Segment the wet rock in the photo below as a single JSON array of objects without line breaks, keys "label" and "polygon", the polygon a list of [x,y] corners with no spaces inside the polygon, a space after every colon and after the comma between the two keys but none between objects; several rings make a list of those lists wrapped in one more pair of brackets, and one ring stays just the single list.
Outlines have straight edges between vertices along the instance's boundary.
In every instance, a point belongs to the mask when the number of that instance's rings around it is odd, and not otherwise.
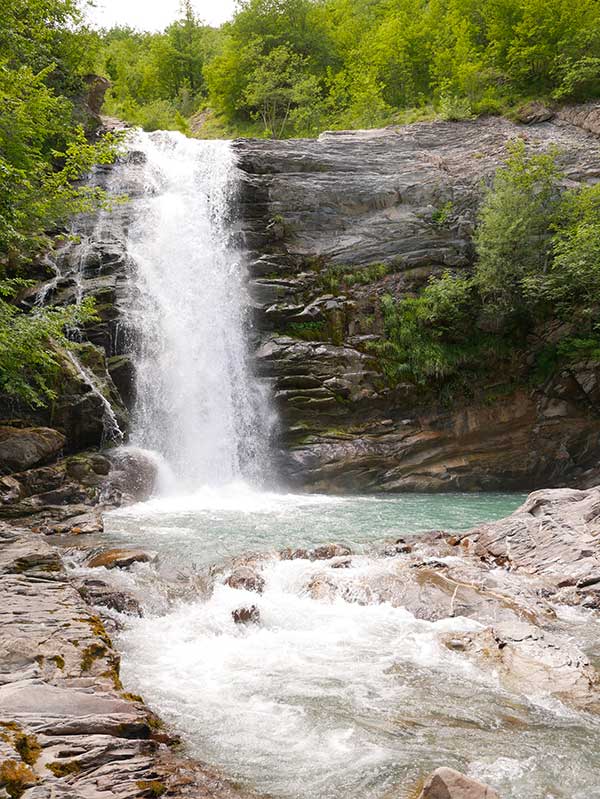
[{"label": "wet rock", "polygon": [[507,690],[530,696],[552,696],[573,707],[595,713],[600,712],[600,678],[585,656],[566,638],[523,622],[506,623],[474,633],[454,634],[445,638],[444,643],[451,649],[462,652],[475,660],[480,666],[497,674],[503,687]]},{"label": "wet rock", "polygon": [[0,479],[0,504],[13,504],[19,501],[23,496],[23,486],[15,477],[7,476]]},{"label": "wet rock", "polygon": [[258,608],[255,604],[251,606],[239,608],[232,611],[232,618],[236,624],[251,624],[249,623],[258,624],[260,621],[260,613]]},{"label": "wet rock", "polygon": [[407,554],[412,552],[413,547],[409,544],[403,539],[400,539],[393,544],[390,544],[385,547],[382,554],[387,557],[394,557],[400,554]]},{"label": "wet rock", "polygon": [[127,408],[131,409],[133,405],[135,397],[135,368],[132,359],[126,355],[117,355],[110,357],[107,361],[107,367],[110,375],[119,392],[120,395]]},{"label": "wet rock", "polygon": [[22,795],[27,799],[95,799],[98,795],[128,797],[163,794],[184,797],[212,796],[216,799],[237,799],[251,796],[223,778],[219,773],[191,759],[180,757],[171,745],[176,741],[138,697],[123,692],[119,677],[119,660],[100,618],[94,614],[69,579],[55,550],[43,539],[27,530],[0,525],[0,719],[11,724],[0,737],[0,797],[8,775],[20,775],[20,781],[11,783],[10,796]]},{"label": "wet rock", "polygon": [[418,799],[500,799],[499,794],[492,788],[468,777],[453,769],[442,767],[433,772],[427,779]]},{"label": "wet rock", "polygon": [[111,471],[111,463],[108,458],[98,453],[82,453],[67,459],[66,468],[67,474],[81,484],[90,487],[100,486]]},{"label": "wet rock", "polygon": [[108,569],[119,568],[125,569],[136,563],[147,563],[156,559],[158,553],[141,550],[113,549],[109,549],[93,555],[86,560],[85,565],[90,568],[94,568],[103,567]]},{"label": "wet rock", "polygon": [[258,592],[263,593],[265,582],[261,575],[249,568],[239,567],[233,571],[231,575],[224,581],[231,588]]},{"label": "wet rock", "polygon": [[142,612],[139,602],[131,595],[123,591],[116,590],[101,580],[87,579],[77,586],[79,592],[87,603],[96,606],[105,607],[127,615],[142,616]]},{"label": "wet rock", "polygon": [[48,428],[26,428],[0,427],[0,474],[20,472],[56,457],[65,445],[65,436],[56,430]]},{"label": "wet rock", "polygon": [[585,490],[565,489],[544,490],[531,493],[525,503],[510,516],[497,522],[480,525],[466,534],[474,544],[473,551],[477,557],[532,575],[543,577],[546,585],[555,592],[570,588],[565,594],[580,601],[600,582],[600,541],[598,534],[600,519],[600,487]]},{"label": "wet rock", "polygon": [[117,449],[109,453],[112,469],[106,489],[106,497],[116,504],[124,504],[147,500],[152,494],[157,483],[159,463],[153,453],[131,447]]},{"label": "wet rock", "polygon": [[345,545],[335,544],[328,544],[309,549],[284,549],[279,553],[282,560],[287,560],[304,559],[313,561],[320,560],[328,560],[339,557],[345,557],[352,554],[351,549]]}]

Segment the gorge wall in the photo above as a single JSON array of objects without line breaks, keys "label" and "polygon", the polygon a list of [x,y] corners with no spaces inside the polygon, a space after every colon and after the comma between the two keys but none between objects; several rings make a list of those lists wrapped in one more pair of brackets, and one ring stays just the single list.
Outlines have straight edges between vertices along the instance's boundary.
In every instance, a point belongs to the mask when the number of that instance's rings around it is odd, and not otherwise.
[{"label": "gorge wall", "polygon": [[588,107],[535,116],[529,126],[498,118],[462,122],[426,123],[381,130],[325,133],[316,140],[237,140],[234,145],[243,174],[240,204],[241,238],[247,248],[260,373],[271,382],[280,419],[280,467],[293,485],[328,491],[487,490],[530,488],[543,485],[586,484],[596,481],[600,438],[600,369],[598,363],[577,363],[534,386],[527,377],[532,358],[558,331],[552,327],[539,332],[526,361],[511,375],[501,375],[484,385],[474,385],[470,398],[449,403],[409,382],[391,385],[368,344],[382,333],[380,298],[387,293],[398,299],[418,291],[430,277],[448,268],[469,269],[474,259],[472,237],[483,186],[505,158],[507,142],[520,136],[532,152],[558,147],[566,185],[598,181],[598,110]]}]

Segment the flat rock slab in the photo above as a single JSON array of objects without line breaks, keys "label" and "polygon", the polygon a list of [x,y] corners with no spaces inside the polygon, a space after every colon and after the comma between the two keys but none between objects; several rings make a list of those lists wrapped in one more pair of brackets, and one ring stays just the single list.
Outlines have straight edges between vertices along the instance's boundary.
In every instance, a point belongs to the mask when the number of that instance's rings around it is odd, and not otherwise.
[{"label": "flat rock slab", "polygon": [[478,526],[462,536],[477,557],[532,575],[543,577],[551,590],[571,589],[574,599],[592,604],[600,598],[600,486],[586,490],[558,489],[537,491],[530,494],[525,503],[511,515],[499,521]]}]

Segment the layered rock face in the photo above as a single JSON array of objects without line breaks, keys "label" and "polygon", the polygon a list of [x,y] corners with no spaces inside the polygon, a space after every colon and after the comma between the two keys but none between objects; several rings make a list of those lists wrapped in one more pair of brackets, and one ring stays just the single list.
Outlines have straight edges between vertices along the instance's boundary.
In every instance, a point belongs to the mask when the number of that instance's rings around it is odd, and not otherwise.
[{"label": "layered rock face", "polygon": [[[271,382],[280,419],[281,468],[293,485],[328,491],[370,491],[510,489],[593,481],[599,451],[600,419],[598,409],[600,370],[595,363],[579,363],[536,388],[506,384],[504,377],[495,385],[475,386],[472,400],[448,407],[409,384],[391,387],[368,343],[382,332],[380,296],[404,297],[447,268],[468,268],[474,260],[472,237],[484,181],[489,180],[506,155],[507,142],[521,136],[533,152],[557,146],[568,185],[598,180],[598,143],[589,124],[590,113],[568,108],[560,117],[527,127],[499,119],[413,125],[391,129],[322,134],[318,140],[234,142],[243,179],[239,199],[240,237],[247,252],[258,352],[258,372]],[[540,333],[551,340],[553,330]]]}]

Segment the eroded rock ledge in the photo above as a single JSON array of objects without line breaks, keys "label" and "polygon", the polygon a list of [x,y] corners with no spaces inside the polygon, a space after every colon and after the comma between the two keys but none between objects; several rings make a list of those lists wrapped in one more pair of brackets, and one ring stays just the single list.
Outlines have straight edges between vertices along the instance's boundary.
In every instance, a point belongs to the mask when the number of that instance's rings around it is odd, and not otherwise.
[{"label": "eroded rock ledge", "polygon": [[237,798],[247,796],[209,767],[184,757],[177,751],[177,738],[172,736],[139,697],[124,692],[119,677],[119,658],[100,618],[90,608],[68,578],[56,549],[50,546],[41,535],[0,523],[0,795],[28,799],[118,797],[154,797],[159,796]]}]

